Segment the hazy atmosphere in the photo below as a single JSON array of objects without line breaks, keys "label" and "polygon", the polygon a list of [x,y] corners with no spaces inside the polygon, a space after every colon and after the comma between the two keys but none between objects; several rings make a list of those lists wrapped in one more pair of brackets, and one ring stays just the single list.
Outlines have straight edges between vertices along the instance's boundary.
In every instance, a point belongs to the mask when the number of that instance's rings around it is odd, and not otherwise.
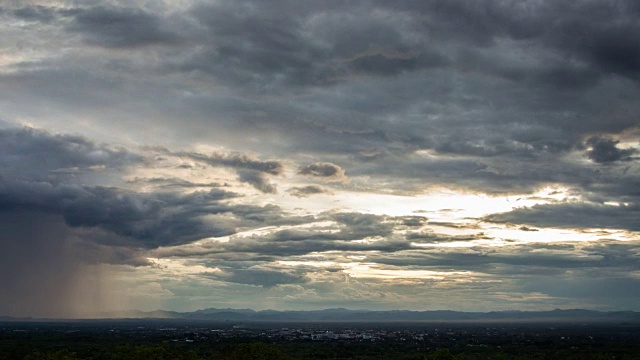
[{"label": "hazy atmosphere", "polygon": [[0,316],[84,317],[133,309],[191,311],[208,307],[295,310],[334,308],[488,311],[583,308],[601,310],[640,310],[640,3],[636,1],[526,1],[512,0],[346,1],[260,0],[68,1],[6,0],[0,9]]}]

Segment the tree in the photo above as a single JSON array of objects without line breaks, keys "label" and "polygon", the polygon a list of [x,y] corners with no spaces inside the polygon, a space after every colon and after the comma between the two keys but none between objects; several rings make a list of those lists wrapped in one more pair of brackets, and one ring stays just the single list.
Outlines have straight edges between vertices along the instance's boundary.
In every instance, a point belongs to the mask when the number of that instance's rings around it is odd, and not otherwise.
[{"label": "tree", "polygon": [[23,360],[79,360],[76,353],[72,352],[67,349],[62,349],[64,350],[52,351],[43,353],[39,351],[36,351],[31,354],[26,356]]},{"label": "tree", "polygon": [[287,358],[275,344],[255,343],[249,344],[241,344],[231,351],[228,357],[229,360],[286,360]]},{"label": "tree", "polygon": [[449,349],[442,348],[440,349],[436,349],[432,355],[428,358],[431,360],[463,360],[464,356],[460,354],[461,355],[456,355],[454,356],[449,350]]}]

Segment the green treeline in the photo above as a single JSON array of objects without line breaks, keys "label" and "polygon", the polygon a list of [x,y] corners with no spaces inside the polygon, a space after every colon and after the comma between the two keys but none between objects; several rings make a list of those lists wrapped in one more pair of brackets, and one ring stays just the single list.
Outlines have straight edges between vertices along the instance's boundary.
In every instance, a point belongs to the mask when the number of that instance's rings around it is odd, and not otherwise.
[{"label": "green treeline", "polygon": [[[613,349],[609,352],[590,349],[485,349],[481,351],[474,349],[450,349],[444,348],[423,350],[391,344],[377,344],[373,343],[355,344],[294,342],[290,343],[266,343],[262,342],[242,343],[189,346],[172,344],[165,342],[159,344],[131,345],[100,344],[70,345],[64,348],[31,350],[25,348],[13,349],[13,354],[3,352],[0,359],[51,360],[171,360],[285,360],[312,359],[346,359],[365,360],[372,359],[427,360],[468,360],[493,359],[500,360],[515,359],[579,359],[583,360],[632,359],[640,359],[640,354],[630,349]],[[25,356],[18,356],[21,351],[29,351]],[[4,347],[0,343],[0,350]]]}]

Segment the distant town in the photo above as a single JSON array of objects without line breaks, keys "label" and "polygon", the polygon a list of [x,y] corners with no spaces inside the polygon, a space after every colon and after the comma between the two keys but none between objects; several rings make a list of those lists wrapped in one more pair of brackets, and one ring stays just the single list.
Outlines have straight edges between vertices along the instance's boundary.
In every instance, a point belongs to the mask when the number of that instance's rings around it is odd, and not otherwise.
[{"label": "distant town", "polygon": [[120,319],[114,320],[46,321],[37,320],[0,322],[0,359],[48,359],[52,360],[99,359],[138,359],[140,354],[166,359],[429,359],[640,359],[640,327],[638,323],[620,322],[609,323],[603,322],[578,323],[574,322],[433,322],[429,323],[405,322],[246,322],[175,319]]}]

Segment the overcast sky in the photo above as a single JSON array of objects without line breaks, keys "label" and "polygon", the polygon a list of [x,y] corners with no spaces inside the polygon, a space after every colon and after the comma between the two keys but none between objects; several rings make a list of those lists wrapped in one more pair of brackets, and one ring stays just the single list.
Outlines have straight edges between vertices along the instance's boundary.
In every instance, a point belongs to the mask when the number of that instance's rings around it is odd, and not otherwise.
[{"label": "overcast sky", "polygon": [[492,311],[576,308],[640,311],[640,6],[638,1],[407,0],[403,1],[197,0],[77,1],[6,0],[0,7],[0,293],[0,315],[78,317],[128,309],[189,311],[202,308],[305,309],[332,308]]}]

